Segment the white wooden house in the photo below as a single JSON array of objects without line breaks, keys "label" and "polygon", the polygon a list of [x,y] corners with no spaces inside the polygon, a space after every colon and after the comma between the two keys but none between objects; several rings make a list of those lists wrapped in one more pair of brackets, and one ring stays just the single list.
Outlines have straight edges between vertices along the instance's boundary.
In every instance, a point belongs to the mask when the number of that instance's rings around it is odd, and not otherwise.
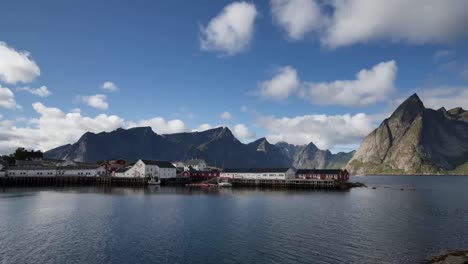
[{"label": "white wooden house", "polygon": [[202,159],[191,159],[184,162],[184,171],[192,170],[201,171],[205,171],[207,166],[207,163]]},{"label": "white wooden house", "polygon": [[115,177],[135,177],[158,178],[163,179],[168,178],[176,178],[176,169],[171,162],[165,161],[143,160],[139,159],[133,166],[126,170],[122,170],[115,173]]}]

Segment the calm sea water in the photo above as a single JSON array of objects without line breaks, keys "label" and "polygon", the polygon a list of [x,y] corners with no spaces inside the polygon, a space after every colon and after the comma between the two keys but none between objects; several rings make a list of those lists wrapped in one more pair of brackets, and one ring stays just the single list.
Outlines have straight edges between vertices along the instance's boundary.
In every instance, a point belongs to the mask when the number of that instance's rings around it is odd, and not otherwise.
[{"label": "calm sea water", "polygon": [[7,189],[0,190],[0,263],[244,263],[419,263],[431,255],[452,249],[468,249],[468,177],[423,177],[377,176],[352,179],[367,183],[370,188],[359,188],[344,192],[332,191],[311,191],[232,189],[209,191],[164,187],[151,187],[143,189],[113,188]]}]

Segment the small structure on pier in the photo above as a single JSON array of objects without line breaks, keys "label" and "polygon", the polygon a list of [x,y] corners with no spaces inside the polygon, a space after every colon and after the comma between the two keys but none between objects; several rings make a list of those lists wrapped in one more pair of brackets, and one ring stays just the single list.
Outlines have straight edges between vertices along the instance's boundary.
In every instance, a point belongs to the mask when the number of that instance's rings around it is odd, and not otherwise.
[{"label": "small structure on pier", "polygon": [[220,177],[224,178],[239,179],[258,179],[273,180],[277,180],[290,179],[295,178],[295,170],[292,168],[241,168],[239,169],[226,169],[220,173]]},{"label": "small structure on pier", "polygon": [[56,176],[57,171],[56,167],[38,166],[12,166],[8,168],[7,172],[7,176],[10,177],[45,177]]},{"label": "small structure on pier", "polygon": [[204,178],[208,179],[211,178],[215,178],[220,177],[220,172],[218,171],[200,171],[192,170],[190,171],[186,171],[182,172],[181,177],[188,178]]},{"label": "small structure on pier", "polygon": [[299,179],[303,179],[324,180],[328,180],[347,181],[349,178],[349,174],[347,170],[333,169],[299,169],[296,173],[296,178]]},{"label": "small structure on pier", "polygon": [[202,159],[189,159],[191,160],[186,160],[184,163],[184,171],[194,170],[199,171],[205,171],[207,167],[207,163]]}]

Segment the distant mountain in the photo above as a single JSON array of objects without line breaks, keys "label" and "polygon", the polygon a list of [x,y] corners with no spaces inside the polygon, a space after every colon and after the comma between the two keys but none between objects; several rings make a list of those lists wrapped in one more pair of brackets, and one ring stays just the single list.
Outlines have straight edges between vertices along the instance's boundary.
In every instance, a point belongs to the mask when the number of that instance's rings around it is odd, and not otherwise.
[{"label": "distant mountain", "polygon": [[340,152],[336,154],[332,154],[329,150],[321,150],[316,147],[312,142],[307,145],[298,145],[300,146],[292,145],[284,142],[280,142],[275,145],[282,150],[283,154],[290,158],[292,161],[292,165],[296,168],[344,168],[347,163],[352,157],[356,151],[346,152]]},{"label": "distant mountain", "polygon": [[468,112],[459,107],[447,111],[443,108],[436,110],[426,108],[418,96],[414,94],[401,104],[390,117],[384,120],[379,127],[368,135],[347,165],[347,169],[354,174],[454,174],[468,174]]},{"label": "distant mountain", "polygon": [[85,133],[76,143],[62,146],[45,152],[44,156],[48,158],[62,159],[92,162],[111,159],[125,159],[129,161],[135,161],[139,159],[178,160],[185,160],[193,158],[200,158],[206,160],[210,165],[224,168],[253,167],[284,167],[295,166],[299,168],[342,168],[351,157],[353,153],[343,153],[333,154],[327,150],[320,150],[312,144],[301,146],[292,145],[282,142],[275,145],[270,144],[264,137],[248,144],[244,144],[237,140],[230,130],[222,127],[199,132],[159,135],[153,132],[149,126],[129,129],[118,129],[112,132],[90,133]]}]

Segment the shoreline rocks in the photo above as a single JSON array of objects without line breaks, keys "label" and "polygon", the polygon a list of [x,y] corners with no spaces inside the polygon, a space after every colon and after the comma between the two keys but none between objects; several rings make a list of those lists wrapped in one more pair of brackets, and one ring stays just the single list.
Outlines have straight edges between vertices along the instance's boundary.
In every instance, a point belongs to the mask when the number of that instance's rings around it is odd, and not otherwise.
[{"label": "shoreline rocks", "polygon": [[468,250],[457,250],[459,251],[454,251],[435,256],[431,257],[429,261],[426,263],[431,264],[464,264],[468,263]]}]

